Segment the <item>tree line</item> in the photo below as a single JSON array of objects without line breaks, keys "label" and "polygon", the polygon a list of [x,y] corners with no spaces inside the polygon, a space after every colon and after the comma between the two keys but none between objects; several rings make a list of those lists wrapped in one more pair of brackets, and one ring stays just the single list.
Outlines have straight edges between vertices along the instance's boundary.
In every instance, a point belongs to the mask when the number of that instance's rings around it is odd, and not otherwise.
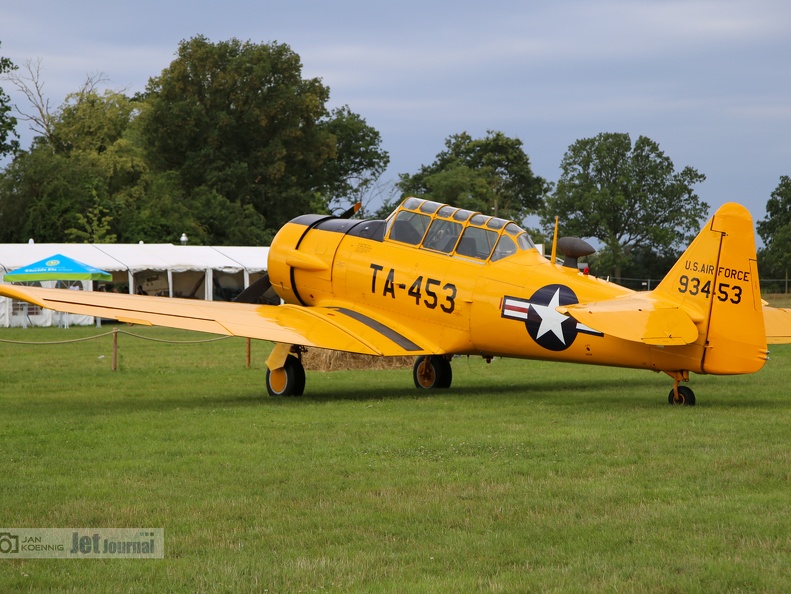
[{"label": "tree line", "polygon": [[[216,43],[200,35],[180,43],[175,59],[158,76],[150,78],[144,92],[132,95],[104,88],[102,76],[89,77],[54,110],[44,96],[39,63],[29,61],[21,68],[0,56],[0,76],[27,98],[28,106],[14,110],[37,134],[28,150],[20,150],[16,128],[19,123],[7,94],[0,86],[0,155],[12,158],[0,173],[0,243],[24,242],[31,236],[42,242],[171,242],[185,233],[197,244],[267,244],[286,221],[306,212],[331,212],[373,195],[390,160],[378,132],[347,106],[328,109],[330,90],[319,78],[303,78],[300,57],[285,43],[256,44],[235,39]],[[427,196],[441,202],[523,222],[529,215],[538,215],[542,228],[529,230],[539,242],[550,236],[557,215],[562,234],[598,239],[602,247],[595,257],[594,272],[615,277],[661,278],[708,215],[709,207],[693,190],[706,177],[690,166],[678,170],[653,139],[609,132],[574,142],[563,156],[560,179],[554,184],[534,173],[521,140],[491,130],[481,139],[463,132],[449,136],[434,161],[412,174],[402,173],[379,212],[369,214],[385,216],[403,195]],[[782,276],[791,264],[791,180],[784,176],[768,201],[766,218],[757,224],[765,245],[759,257],[763,275]]]},{"label": "tree line", "polygon": [[235,40],[213,43],[201,36],[181,42],[176,58],[139,93],[131,97],[119,91],[99,89],[102,81],[94,77],[51,112],[42,96],[38,65],[27,63],[24,77],[5,63],[6,77],[32,101],[26,119],[37,134],[29,151],[13,150],[13,159],[0,176],[0,241],[20,241],[32,236],[39,241],[81,241],[162,242],[185,233],[197,243],[265,245],[283,223],[302,212],[331,209],[334,201],[355,198],[386,169],[389,157],[381,148],[380,134],[346,106],[328,110],[329,89],[317,78],[303,78],[300,58],[286,44],[256,44]]}]

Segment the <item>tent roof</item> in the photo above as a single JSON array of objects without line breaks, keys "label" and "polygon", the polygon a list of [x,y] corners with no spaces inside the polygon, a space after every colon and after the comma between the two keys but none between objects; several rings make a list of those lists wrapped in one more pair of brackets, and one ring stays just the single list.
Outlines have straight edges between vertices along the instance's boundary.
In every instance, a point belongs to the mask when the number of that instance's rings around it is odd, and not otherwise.
[{"label": "tent roof", "polygon": [[[167,261],[170,269],[176,271],[192,270],[194,262],[200,262],[204,267],[231,273],[239,272],[244,268],[242,264],[223,254],[215,248],[208,246],[178,246],[171,244],[160,246],[162,249],[157,254]],[[259,250],[262,248],[250,248]]]},{"label": "tent roof", "polygon": [[269,247],[224,246],[216,246],[213,249],[233,260],[238,263],[249,272],[265,272],[268,268],[268,259]]},{"label": "tent roof", "polygon": [[123,270],[129,270],[136,272],[143,270],[168,270],[168,262],[159,256],[160,250],[163,246],[172,244],[90,244],[97,250],[109,256],[123,264]]},{"label": "tent roof", "polygon": [[76,260],[106,271],[114,271],[127,270],[126,266],[121,262],[99,251],[90,244],[62,244],[52,243],[28,244],[0,244],[0,265],[8,271],[23,267],[32,262],[38,261],[56,254],[61,254]]},{"label": "tent roof", "polygon": [[100,280],[111,281],[112,277],[110,273],[60,254],[54,254],[46,258],[17,269],[10,273],[4,275],[3,280],[16,282],[27,281],[61,280],[65,281],[72,280]]},{"label": "tent roof", "polygon": [[245,269],[249,272],[260,272],[267,269],[268,247],[240,247],[183,246],[170,244],[45,244],[28,243],[24,244],[0,244],[0,272],[8,272],[55,254],[63,255],[106,271],[170,270],[177,272],[192,270],[200,271],[211,269],[227,272],[237,272]]}]

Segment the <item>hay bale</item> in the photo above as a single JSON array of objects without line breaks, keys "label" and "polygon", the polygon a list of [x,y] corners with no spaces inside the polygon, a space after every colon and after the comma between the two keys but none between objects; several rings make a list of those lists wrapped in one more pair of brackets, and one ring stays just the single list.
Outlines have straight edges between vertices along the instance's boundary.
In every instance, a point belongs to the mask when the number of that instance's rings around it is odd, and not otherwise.
[{"label": "hay bale", "polygon": [[355,370],[362,369],[394,369],[411,368],[414,363],[414,357],[385,357],[357,354],[325,349],[312,348],[302,355],[302,361],[305,368],[310,370],[323,371]]}]

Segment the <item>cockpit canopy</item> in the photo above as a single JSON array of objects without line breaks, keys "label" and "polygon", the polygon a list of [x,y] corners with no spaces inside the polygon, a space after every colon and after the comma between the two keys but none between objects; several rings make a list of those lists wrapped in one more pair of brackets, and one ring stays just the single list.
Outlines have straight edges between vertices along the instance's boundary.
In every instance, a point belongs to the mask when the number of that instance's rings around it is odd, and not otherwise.
[{"label": "cockpit canopy", "polygon": [[528,234],[512,221],[446,205],[437,202],[412,197],[406,199],[387,219],[387,238],[394,241],[419,247],[423,249],[484,261],[488,260],[495,261],[525,250],[531,249],[535,247]]}]

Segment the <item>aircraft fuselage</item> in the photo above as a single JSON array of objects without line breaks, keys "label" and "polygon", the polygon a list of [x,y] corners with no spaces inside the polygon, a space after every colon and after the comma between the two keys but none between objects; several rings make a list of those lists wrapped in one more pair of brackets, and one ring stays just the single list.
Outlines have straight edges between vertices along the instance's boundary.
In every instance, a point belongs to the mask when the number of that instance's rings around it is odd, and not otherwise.
[{"label": "aircraft fuselage", "polygon": [[577,269],[551,263],[532,244],[500,259],[467,257],[458,246],[446,252],[425,248],[426,238],[416,246],[392,239],[393,221],[355,221],[309,215],[290,222],[278,234],[270,247],[269,272],[272,285],[286,303],[314,306],[329,304],[360,312],[375,311],[379,320],[387,319],[386,328],[409,338],[411,328],[420,328],[422,336],[430,335],[435,352],[555,360],[666,371],[673,370],[701,371],[702,342],[683,346],[641,345],[602,334],[555,310],[556,306],[604,300],[635,293],[627,288],[584,274]]}]

